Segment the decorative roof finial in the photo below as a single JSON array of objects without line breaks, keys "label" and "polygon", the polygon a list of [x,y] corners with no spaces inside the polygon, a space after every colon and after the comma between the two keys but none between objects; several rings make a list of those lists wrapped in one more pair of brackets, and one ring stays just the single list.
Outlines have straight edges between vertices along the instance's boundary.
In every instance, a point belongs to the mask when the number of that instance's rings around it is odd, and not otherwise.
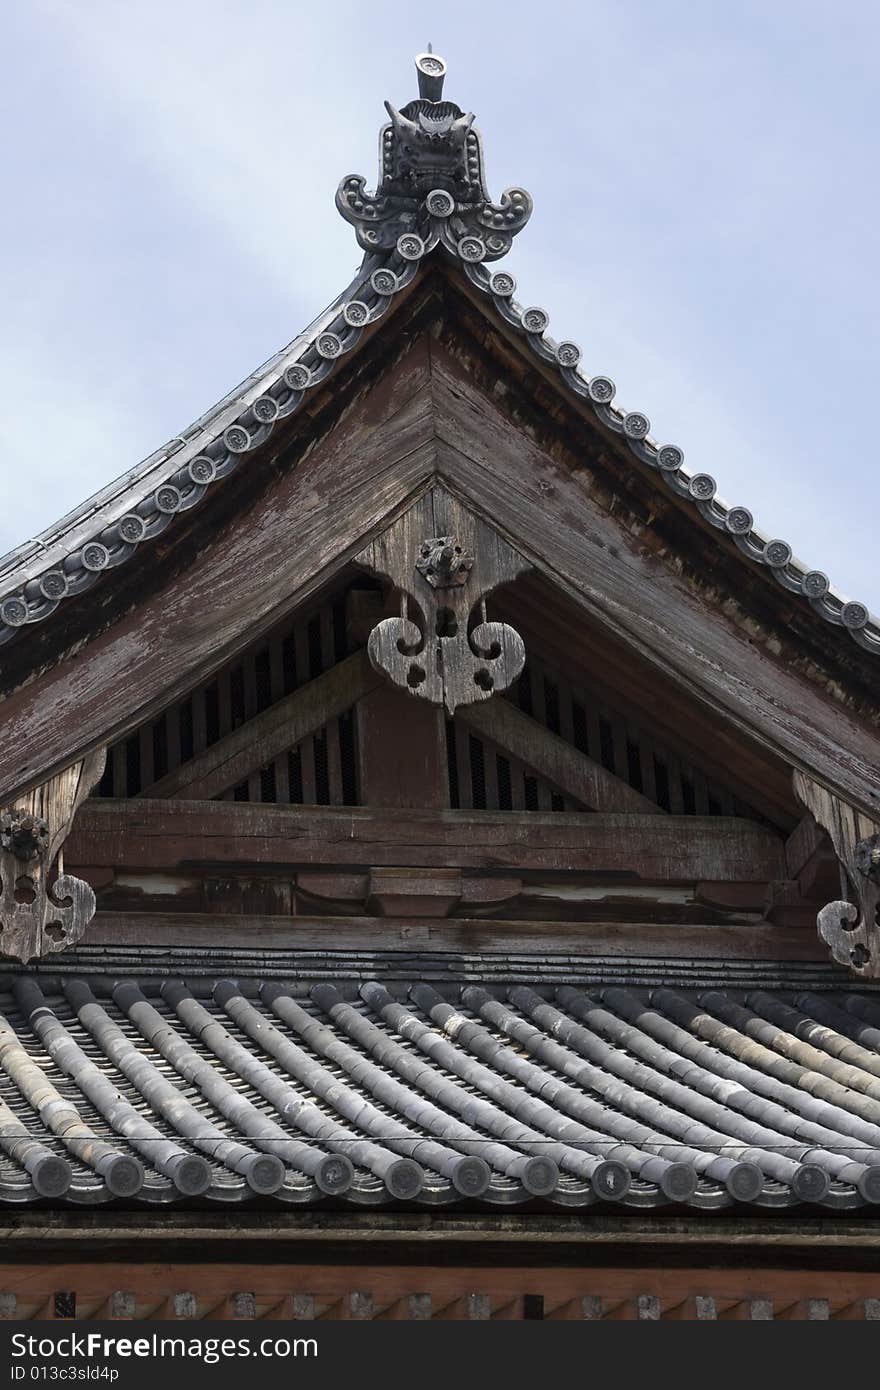
[{"label": "decorative roof finial", "polygon": [[533,207],[529,194],[520,188],[506,189],[498,203],[492,201],[485,186],[481,138],[473,126],[474,114],[465,114],[455,103],[441,99],[447,64],[430,46],[415,58],[420,96],[399,110],[385,101],[390,120],[380,132],[380,177],[377,192],[368,194],[364,177],[349,174],[340,184],[335,199],[341,215],[355,227],[359,243],[367,253],[393,252],[401,236],[417,234],[430,246],[442,241],[450,250],[459,251],[465,242],[464,260],[496,260],[509,250],[513,237],[526,225]]},{"label": "decorative roof finial", "polygon": [[439,102],[442,98],[443,85],[447,70],[447,66],[444,60],[434,53],[430,42],[425,53],[417,55],[415,63],[418,76],[419,92],[420,98],[435,102]]}]

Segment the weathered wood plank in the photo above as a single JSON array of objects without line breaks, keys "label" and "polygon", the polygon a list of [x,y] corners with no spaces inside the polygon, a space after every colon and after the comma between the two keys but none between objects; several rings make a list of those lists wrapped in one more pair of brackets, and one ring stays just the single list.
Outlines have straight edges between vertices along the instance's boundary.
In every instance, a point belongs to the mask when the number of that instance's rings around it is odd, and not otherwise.
[{"label": "weathered wood plank", "polygon": [[634,879],[680,882],[768,881],[785,878],[782,837],[758,823],[734,818],[504,812],[371,811],[366,808],[305,808],[218,802],[92,799],[80,808],[68,845],[68,863],[123,868],[175,868],[185,864],[382,865],[606,871],[629,874]]},{"label": "weathered wood plank", "polygon": [[357,710],[360,799],[364,806],[448,809],[449,797],[444,714],[442,709],[402,693],[381,676],[378,685],[358,701]]},{"label": "weathered wood plank", "polygon": [[589,616],[607,625],[646,662],[671,675],[705,705],[714,706],[744,732],[820,779],[868,812],[880,805],[880,736],[821,689],[787,669],[740,628],[702,601],[670,568],[656,562],[618,520],[602,510],[589,491],[588,477],[561,467],[519,429],[476,386],[466,370],[439,347],[431,358],[440,469],[464,499],[491,518],[534,564],[573,597]]},{"label": "weathered wood plank", "polygon": [[[645,1259],[646,1218],[578,1222],[527,1216],[425,1218],[371,1213],[372,1220],[347,1213],[337,1222],[312,1213],[305,1217],[284,1212],[270,1222],[240,1223],[236,1232],[215,1217],[209,1235],[253,1241],[261,1237],[274,1248],[272,1258],[258,1262],[252,1252],[231,1265],[224,1258],[198,1259],[191,1247],[203,1239],[203,1223],[187,1214],[168,1213],[164,1219],[187,1253],[163,1259],[102,1260],[98,1259],[10,1259],[0,1267],[0,1287],[25,1310],[51,1301],[57,1288],[76,1290],[78,1304],[106,1299],[122,1287],[135,1300],[141,1316],[197,1318],[243,1285],[263,1316],[285,1303],[287,1317],[308,1318],[352,1296],[354,1286],[378,1309],[389,1310],[398,1301],[422,1301],[408,1316],[436,1316],[458,1299],[482,1300],[496,1310],[522,1296],[540,1294],[548,1311],[579,1303],[575,1317],[592,1319],[628,1300],[657,1300],[666,1316],[686,1300],[714,1300],[719,1308],[745,1304],[744,1318],[759,1319],[803,1301],[805,1318],[811,1317],[810,1303],[825,1302],[832,1317],[855,1307],[855,1316],[876,1318],[876,1274],[862,1270],[813,1268],[753,1267],[742,1263],[720,1268],[701,1255],[696,1266],[660,1268]],[[156,1223],[147,1212],[136,1221],[116,1213],[81,1226],[84,1241],[136,1243],[139,1234],[155,1236]],[[575,1241],[599,1246],[610,1241],[629,1250],[626,1263],[606,1264],[598,1254],[580,1266],[550,1259],[557,1241],[569,1246]],[[718,1222],[690,1222],[690,1231],[677,1232],[679,1243],[723,1241]],[[423,1264],[408,1263],[404,1254],[382,1261],[375,1247],[384,1240],[422,1250]],[[281,1243],[296,1240],[299,1232],[314,1252],[313,1261],[281,1259]],[[471,1258],[480,1246],[497,1249],[501,1256],[507,1243],[520,1251],[505,1263]],[[359,1258],[335,1263],[321,1247],[341,1243],[360,1252]],[[749,1244],[767,1243],[767,1225],[749,1233]],[[651,1244],[676,1242],[668,1228],[651,1237]],[[456,1259],[442,1261],[438,1251],[455,1243]],[[793,1247],[798,1239],[782,1231],[778,1239]],[[522,1244],[532,1247],[531,1258],[522,1259]],[[812,1238],[829,1243],[824,1228]],[[537,1254],[542,1245],[549,1255],[542,1263]]]},{"label": "weathered wood plank", "polygon": [[99,745],[117,738],[183,694],[277,623],[283,615],[315,595],[371,537],[428,483],[434,471],[433,415],[426,346],[413,346],[379,384],[373,387],[311,451],[307,468],[294,467],[290,458],[278,477],[237,520],[233,545],[228,534],[221,531],[182,575],[176,575],[151,600],[95,638],[71,661],[63,662],[5,699],[0,727],[0,804]]},{"label": "weathered wood plank", "polygon": [[647,815],[662,815],[661,809],[613,774],[521,711],[509,700],[495,700],[485,704],[461,707],[458,712],[459,719],[492,740],[575,800],[600,812],[631,812]]},{"label": "weathered wood plank", "polygon": [[640,921],[540,922],[469,918],[424,918],[301,916],[222,914],[100,912],[90,928],[89,942],[94,945],[188,947],[210,950],[221,947],[255,950],[371,951],[497,953],[532,952],[648,958],[824,961],[826,952],[813,933],[766,924],[708,925],[682,925]]},{"label": "weathered wood plank", "polygon": [[200,755],[172,771],[148,790],[151,798],[175,797],[197,800],[209,799],[244,779],[348,709],[369,690],[380,684],[381,678],[372,671],[363,653],[355,653],[223,738]]}]

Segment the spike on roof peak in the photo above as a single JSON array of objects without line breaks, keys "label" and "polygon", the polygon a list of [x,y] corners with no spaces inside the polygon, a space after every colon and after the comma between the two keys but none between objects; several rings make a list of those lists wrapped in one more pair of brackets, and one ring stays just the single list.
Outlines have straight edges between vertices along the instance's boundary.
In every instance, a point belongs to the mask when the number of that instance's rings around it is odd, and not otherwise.
[{"label": "spike on roof peak", "polygon": [[429,48],[415,57],[419,96],[399,109],[385,101],[389,122],[381,129],[379,181],[375,193],[367,192],[364,177],[350,174],[341,181],[335,198],[341,215],[355,227],[359,244],[367,254],[397,251],[402,238],[417,235],[431,248],[441,242],[456,253],[464,241],[467,261],[492,261],[505,254],[532,214],[532,198],[521,188],[507,188],[497,203],[492,200],[485,184],[482,141],[474,125],[474,116],[442,96],[448,64]]}]

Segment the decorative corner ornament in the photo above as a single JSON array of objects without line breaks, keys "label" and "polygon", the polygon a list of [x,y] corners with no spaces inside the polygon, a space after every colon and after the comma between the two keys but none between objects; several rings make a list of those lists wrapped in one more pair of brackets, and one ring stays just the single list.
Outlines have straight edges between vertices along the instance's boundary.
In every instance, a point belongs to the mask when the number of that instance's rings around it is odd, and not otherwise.
[{"label": "decorative corner ornament", "polygon": [[520,674],[525,662],[525,644],[511,625],[487,620],[485,603],[489,593],[532,567],[482,519],[475,516],[442,488],[436,487],[355,558],[366,568],[391,580],[401,596],[400,616],[382,620],[371,631],[366,648],[372,665],[402,690],[453,713],[457,707],[482,701],[509,687]]},{"label": "decorative corner ornament", "polygon": [[49,781],[20,799],[22,804],[0,811],[0,954],[25,963],[71,946],[80,939],[95,913],[96,899],[89,883],[64,873],[61,849],[71,827],[76,809],[102,775],[105,753],[103,749],[53,777]]},{"label": "decorative corner ornament", "polygon": [[798,771],[794,772],[793,783],[796,796],[830,838],[840,866],[842,889],[847,896],[826,904],[817,915],[818,934],[828,947],[834,959],[865,979],[880,979],[880,826]]},{"label": "decorative corner ornament", "polygon": [[430,51],[415,58],[420,96],[399,110],[386,101],[390,121],[380,131],[380,176],[376,193],[367,192],[364,177],[350,174],[340,182],[335,201],[340,214],[355,227],[358,241],[365,252],[394,251],[401,236],[430,232],[432,221],[442,221],[466,258],[491,261],[507,253],[514,237],[526,224],[534,207],[530,196],[523,188],[508,188],[495,204],[486,189],[481,138],[473,125],[474,116],[441,96],[447,68],[444,60]]}]

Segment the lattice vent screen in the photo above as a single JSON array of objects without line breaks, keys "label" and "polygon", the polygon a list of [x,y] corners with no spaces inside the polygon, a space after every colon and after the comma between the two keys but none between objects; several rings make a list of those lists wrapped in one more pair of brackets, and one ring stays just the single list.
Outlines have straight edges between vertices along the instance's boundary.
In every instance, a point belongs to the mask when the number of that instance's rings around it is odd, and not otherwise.
[{"label": "lattice vent screen", "polygon": [[[148,794],[152,786],[286,695],[310,681],[346,657],[352,648],[346,634],[345,599],[343,594],[307,616],[297,618],[220,671],[214,678],[110,748],[105,773],[94,795],[124,797]],[[226,795],[248,800],[283,800],[345,804],[356,796],[351,787],[355,758],[349,750],[351,717],[346,715]],[[274,782],[274,795],[257,795],[259,781],[268,794]],[[344,780],[341,769],[345,764],[351,769]],[[346,730],[339,731],[347,718]]]},{"label": "lattice vent screen", "polygon": [[760,820],[765,818],[720,781],[708,778],[698,767],[655,738],[634,713],[571,683],[531,655],[520,679],[508,695],[524,712],[673,815],[734,816]]}]

